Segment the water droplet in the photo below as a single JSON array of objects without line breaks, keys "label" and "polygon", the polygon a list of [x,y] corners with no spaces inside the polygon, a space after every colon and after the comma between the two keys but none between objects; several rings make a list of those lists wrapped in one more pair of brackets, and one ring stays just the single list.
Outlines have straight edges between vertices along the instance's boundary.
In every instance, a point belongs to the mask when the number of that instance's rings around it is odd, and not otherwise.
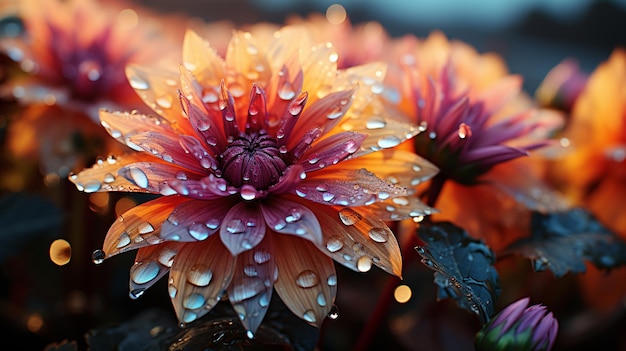
[{"label": "water droplet", "polygon": [[340,106],[336,106],[328,113],[326,117],[329,119],[337,119],[337,118],[342,116],[343,114],[343,110]]},{"label": "water droplet", "polygon": [[204,224],[200,223],[193,223],[193,224],[189,226],[188,231],[191,236],[195,239],[199,241],[205,240],[209,235],[210,231],[209,230]]},{"label": "water droplet", "polygon": [[343,209],[339,211],[339,216],[343,224],[348,226],[353,225],[360,221],[362,218],[362,216],[350,208],[343,208]]},{"label": "water droplet", "polygon": [[254,334],[251,330],[247,330],[246,332],[246,336],[250,339],[253,339],[254,338]]},{"label": "water droplet", "polygon": [[208,286],[212,278],[212,272],[209,267],[203,264],[199,263],[194,265],[193,265],[187,273],[187,281],[191,284],[201,287]]},{"label": "water droplet", "polygon": [[303,270],[296,278],[296,283],[299,287],[304,288],[310,288],[315,286],[319,283],[319,279],[316,273],[310,270]]},{"label": "water droplet", "polygon": [[304,312],[303,317],[304,320],[310,323],[316,323],[316,318],[315,314],[313,310],[306,310],[308,311]]},{"label": "water droplet", "polygon": [[331,309],[328,314],[328,318],[333,319],[331,320],[336,320],[339,316],[339,310],[337,306],[335,305],[334,304],[331,308]]},{"label": "water droplet", "polygon": [[160,271],[160,267],[157,263],[153,261],[146,262],[148,263],[138,262],[132,267],[131,278],[133,282],[140,285],[145,284],[149,282],[157,277]]},{"label": "water droplet", "polygon": [[131,86],[135,89],[140,90],[147,90],[150,86],[148,82],[144,79],[136,75],[134,75],[129,78],[129,82]]},{"label": "water droplet", "polygon": [[93,179],[85,182],[81,184],[85,193],[90,193],[98,191],[101,187],[101,183],[97,180]]},{"label": "water droplet", "polygon": [[231,219],[226,225],[226,229],[229,233],[234,234],[238,234],[246,232],[246,228],[242,220],[240,219]]},{"label": "water droplet", "polygon": [[402,140],[396,136],[394,135],[388,135],[378,139],[377,144],[379,147],[384,148],[389,148],[394,147],[400,144]]},{"label": "water droplet", "polygon": [[404,196],[399,196],[401,197],[396,197],[392,199],[392,202],[395,204],[402,206],[407,206],[409,203],[409,198]]},{"label": "water droplet", "polygon": [[110,173],[106,173],[103,178],[103,181],[108,184],[109,183],[111,183],[115,181],[115,177]]},{"label": "water droplet", "polygon": [[326,246],[329,252],[333,253],[338,251],[342,249],[343,247],[343,242],[340,237],[337,236],[333,236],[327,241]]},{"label": "water droplet", "polygon": [[130,244],[131,242],[130,236],[129,236],[127,232],[124,232],[119,236],[118,241],[116,247],[118,248],[122,248]]},{"label": "water droplet", "polygon": [[162,108],[167,109],[171,108],[172,106],[172,97],[168,95],[164,96],[163,96],[156,99],[156,104]]},{"label": "water droplet", "polygon": [[258,276],[258,273],[254,265],[247,265],[243,267],[244,274],[248,277],[254,277]]},{"label": "water droplet", "polygon": [[148,179],[144,171],[139,168],[135,167],[129,167],[128,170],[132,181],[138,186],[144,189],[148,187]]},{"label": "water droplet", "polygon": [[372,266],[372,260],[367,256],[361,256],[357,261],[357,269],[361,272],[366,272],[370,270]]},{"label": "water droplet", "polygon": [[337,276],[335,274],[331,274],[333,275],[328,276],[327,281],[327,285],[332,287],[337,285]]},{"label": "water droplet", "polygon": [[188,323],[192,322],[197,319],[197,314],[193,312],[189,311],[186,311],[183,316],[183,322],[182,324],[181,322],[181,327],[184,327],[185,325],[184,323]]},{"label": "water droplet", "polygon": [[159,263],[166,267],[171,267],[173,263],[173,260],[177,252],[171,249],[166,246],[163,246],[160,251],[158,258]]},{"label": "water droplet", "polygon": [[247,201],[253,200],[255,199],[257,195],[257,191],[256,190],[253,186],[246,184],[242,185],[240,192],[241,198]]},{"label": "water droplet", "polygon": [[320,292],[317,296],[316,300],[317,300],[318,305],[323,307],[326,306],[326,300],[325,296],[323,292]]},{"label": "water droplet", "polygon": [[92,254],[92,259],[93,263],[98,265],[102,263],[104,263],[103,262],[105,258],[105,252],[99,249],[97,250],[95,250]]},{"label": "water droplet", "polygon": [[378,243],[382,243],[387,242],[388,238],[388,232],[386,228],[380,227],[376,227],[369,229],[368,234],[370,238],[374,241]]},{"label": "water droplet", "polygon": [[146,289],[142,288],[138,289],[135,289],[130,291],[129,293],[129,297],[132,299],[137,299],[143,295]]},{"label": "water droplet", "polygon": [[206,301],[203,295],[202,295],[198,293],[192,293],[184,298],[183,302],[183,306],[187,309],[191,309],[192,310],[200,308],[204,305]]},{"label": "water droplet", "polygon": [[206,222],[206,226],[211,229],[216,229],[218,228],[220,224],[220,220],[217,218],[212,218]]},{"label": "water droplet", "polygon": [[377,129],[381,129],[385,127],[387,125],[386,124],[385,120],[376,118],[372,118],[366,122],[366,128],[372,130]]},{"label": "water droplet", "polygon": [[[278,89],[278,96],[283,100],[290,100],[294,98],[295,96],[295,91],[291,83],[287,81],[285,81],[280,85]],[[300,112],[298,110],[298,112],[296,114]]]},{"label": "water droplet", "polygon": [[268,261],[271,257],[270,253],[268,251],[262,250],[258,249],[260,250],[255,251],[253,256],[254,260],[257,264],[262,264]]},{"label": "water droplet", "polygon": [[168,284],[168,293],[171,299],[175,298],[177,294],[177,290],[176,286],[172,283]]},{"label": "water droplet", "polygon": [[138,233],[143,234],[145,234],[150,233],[154,231],[154,228],[150,223],[146,222],[142,224],[141,224],[137,227]]}]

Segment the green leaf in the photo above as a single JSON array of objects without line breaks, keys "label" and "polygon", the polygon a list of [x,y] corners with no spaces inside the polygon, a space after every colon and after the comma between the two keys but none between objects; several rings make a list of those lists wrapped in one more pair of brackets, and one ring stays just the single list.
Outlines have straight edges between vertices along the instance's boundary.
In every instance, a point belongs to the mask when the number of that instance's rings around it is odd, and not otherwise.
[{"label": "green leaf", "polygon": [[434,222],[430,223],[422,223],[417,231],[419,236],[427,245],[415,247],[422,259],[423,263],[434,271],[434,281],[438,288],[438,300],[449,298],[455,299],[459,306],[476,314],[484,325],[494,313],[494,303],[501,291],[500,279],[493,265],[495,258],[493,251],[481,241],[471,238],[463,229],[448,222]]},{"label": "green leaf", "polygon": [[598,267],[608,269],[626,264],[626,243],[600,223],[594,216],[584,209],[580,208],[574,208],[566,211],[547,214],[533,212],[531,219],[531,237],[520,240],[509,246],[504,253],[511,254],[516,254],[532,259],[535,271],[543,271],[549,268],[556,277],[561,277],[568,272],[581,273],[586,271],[585,260],[589,260]]}]

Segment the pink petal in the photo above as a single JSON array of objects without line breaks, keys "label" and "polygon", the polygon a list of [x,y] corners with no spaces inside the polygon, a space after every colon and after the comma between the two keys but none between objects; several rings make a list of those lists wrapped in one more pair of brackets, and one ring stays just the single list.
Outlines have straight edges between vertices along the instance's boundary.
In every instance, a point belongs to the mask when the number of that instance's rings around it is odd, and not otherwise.
[{"label": "pink petal", "polygon": [[232,281],[228,289],[228,294],[230,302],[240,318],[243,325],[250,333],[255,333],[262,321],[268,309],[272,294],[274,283],[278,277],[278,270],[272,253],[271,240],[267,237],[253,249],[243,252],[237,256],[237,268],[235,269]]},{"label": "pink petal", "polygon": [[280,194],[294,191],[296,187],[302,180],[306,178],[306,173],[304,173],[302,165],[297,164],[293,164],[286,168],[279,180],[276,184],[271,187],[268,192],[275,194]]},{"label": "pink petal", "polygon": [[176,193],[169,184],[181,178],[187,179],[188,178],[199,177],[196,173],[176,166],[171,164],[152,162],[136,162],[125,166],[119,169],[117,174],[122,177],[135,186],[151,193],[159,193],[163,195],[171,195]]},{"label": "pink petal", "polygon": [[240,202],[232,206],[224,218],[220,231],[220,237],[225,246],[227,247],[233,256],[235,256],[245,251],[253,248],[260,243],[265,235],[266,227],[265,220],[258,203]]},{"label": "pink petal", "polygon": [[184,96],[180,93],[179,97],[185,113],[188,117],[191,124],[200,138],[203,142],[203,145],[211,154],[216,155],[226,146],[226,141],[223,132],[223,125],[220,119],[208,114],[206,111],[192,103]]},{"label": "pink petal", "polygon": [[201,241],[206,239],[218,230],[222,222],[230,208],[234,203],[233,199],[225,198],[219,198],[221,199],[208,201],[196,200],[191,200],[180,204],[172,211],[162,226],[160,236],[163,240],[167,240],[183,242],[190,242]]},{"label": "pink petal", "polygon": [[168,291],[177,316],[181,323],[190,323],[207,313],[218,303],[231,281],[235,266],[235,259],[222,244],[217,236],[212,236],[201,242],[183,244],[175,258],[170,271],[168,286]]},{"label": "pink petal", "polygon": [[128,140],[129,137],[140,132],[153,131],[162,133],[175,140],[177,138],[178,132],[174,130],[170,124],[165,118],[158,116],[150,116],[133,112],[111,112],[104,110],[100,110],[100,116],[101,124],[110,135],[122,143],[137,151],[143,150]]},{"label": "pink petal", "polygon": [[464,154],[462,160],[464,164],[478,163],[482,165],[489,166],[508,161],[517,158],[528,155],[528,152],[520,149],[502,145],[494,145],[471,150]]},{"label": "pink petal", "polygon": [[336,295],[337,278],[333,262],[330,258],[319,252],[315,245],[306,240],[290,236],[271,235],[273,252],[281,253],[274,256],[278,270],[278,279],[273,286],[287,307],[297,316],[311,324],[319,327],[326,317],[332,306]]},{"label": "pink petal", "polygon": [[188,137],[185,135],[173,138],[169,135],[165,135],[157,132],[141,132],[143,133],[134,134],[126,139],[148,153],[160,158],[166,162],[171,163],[201,174],[205,172],[205,167],[201,167],[197,160],[192,157],[181,145],[178,140],[183,137]]},{"label": "pink petal", "polygon": [[308,92],[303,92],[291,101],[286,109],[286,110],[279,123],[279,128],[276,134],[277,142],[279,146],[285,145],[288,140],[287,136],[291,135],[294,128],[306,104],[308,97]]},{"label": "pink petal", "polygon": [[267,225],[274,231],[279,233],[292,234],[309,240],[317,244],[321,243],[322,235],[320,225],[314,213],[308,208],[302,204],[292,201],[285,197],[272,197],[261,204],[261,209]]},{"label": "pink petal", "polygon": [[266,98],[265,91],[257,85],[253,84],[250,94],[250,104],[248,108],[248,117],[246,125],[246,131],[250,132],[257,132],[261,129],[266,129],[265,118],[267,114]]}]

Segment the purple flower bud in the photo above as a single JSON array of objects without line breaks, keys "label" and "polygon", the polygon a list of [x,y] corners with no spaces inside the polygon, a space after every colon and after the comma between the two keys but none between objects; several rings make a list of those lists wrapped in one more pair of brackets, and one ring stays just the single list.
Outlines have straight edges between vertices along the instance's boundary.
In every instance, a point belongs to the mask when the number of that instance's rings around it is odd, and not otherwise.
[{"label": "purple flower bud", "polygon": [[523,298],[511,304],[504,309],[478,332],[475,341],[476,350],[493,350],[548,351],[552,349],[558,330],[558,323],[551,312],[548,312],[545,306],[541,305],[535,305],[528,307],[529,298]]}]

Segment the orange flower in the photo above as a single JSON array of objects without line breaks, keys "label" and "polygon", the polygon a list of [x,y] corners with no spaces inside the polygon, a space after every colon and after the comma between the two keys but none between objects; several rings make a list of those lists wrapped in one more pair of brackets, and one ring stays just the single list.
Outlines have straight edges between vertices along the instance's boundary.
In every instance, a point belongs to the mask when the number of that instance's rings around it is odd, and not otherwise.
[{"label": "orange flower", "polygon": [[265,315],[274,288],[293,313],[315,326],[320,324],[332,306],[337,284],[333,259],[356,271],[368,271],[372,264],[398,276],[401,272],[401,259],[397,241],[384,221],[418,217],[432,210],[408,195],[405,188],[382,179],[393,179],[399,184],[430,177],[436,169],[411,153],[386,149],[418,133],[416,127],[372,114],[370,105],[385,74],[385,65],[378,63],[337,71],[337,54],[330,44],[314,45],[302,28],[286,27],[270,35],[262,29],[258,37],[248,32],[234,32],[224,60],[194,32],[187,32],[183,45],[183,65],[177,74],[136,67],[126,70],[130,83],[159,116],[102,111],[100,117],[108,133],[140,153],[105,160],[70,178],[83,191],[124,191],[147,192],[165,195],[134,208],[119,217],[106,235],[103,250],[94,252],[96,261],[133,249],[138,249],[135,265],[131,269],[131,297],[137,297],[169,270],[169,292],[180,322],[189,323],[206,314],[221,298],[224,290],[251,336]]},{"label": "orange flower", "polygon": [[[624,209],[622,205],[626,192],[626,50],[619,48],[613,52],[608,60],[597,67],[590,77],[584,89],[573,106],[570,123],[563,133],[572,143],[573,151],[553,163],[551,173],[554,182],[575,204],[585,206],[601,222],[626,240],[626,218]],[[611,311],[622,302],[626,289],[623,283],[626,276],[626,267],[614,269],[609,274],[588,264],[586,273],[580,277],[582,292],[590,305],[602,310]]]},{"label": "orange flower", "polygon": [[440,209],[439,219],[450,220],[475,235],[485,238],[488,244],[497,250],[522,234],[525,206],[537,209],[558,205],[545,194],[538,171],[533,164],[513,160],[529,155],[529,151],[546,146],[550,143],[546,136],[561,123],[555,114],[538,113],[521,93],[521,78],[507,73],[506,67],[499,57],[491,54],[480,55],[470,46],[461,42],[450,42],[442,33],[434,32],[424,42],[408,36],[397,42],[393,52],[397,66],[390,80],[401,92],[397,107],[410,117],[412,122],[420,126],[423,132],[404,145],[440,168],[440,173],[423,188],[427,203]]}]

